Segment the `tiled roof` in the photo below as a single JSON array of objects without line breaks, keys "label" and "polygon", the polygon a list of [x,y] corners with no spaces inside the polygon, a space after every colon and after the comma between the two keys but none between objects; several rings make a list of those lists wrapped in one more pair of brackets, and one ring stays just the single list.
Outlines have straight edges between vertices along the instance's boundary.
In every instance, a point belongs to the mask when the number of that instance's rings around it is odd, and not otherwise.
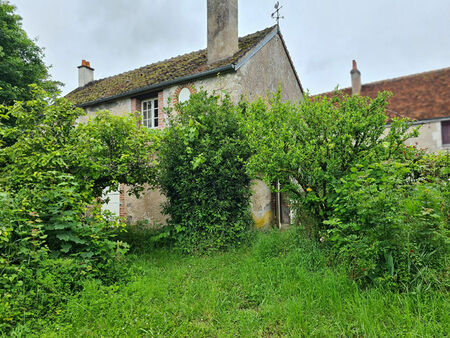
[{"label": "tiled roof", "polygon": [[207,50],[205,49],[175,57],[170,59],[155,63],[130,71],[121,74],[98,80],[89,83],[83,87],[77,88],[65,96],[76,105],[80,105],[134,91],[138,89],[143,88],[192,75],[198,74],[224,66],[234,64],[250,51],[253,48],[266,36],[276,28],[273,26],[246,36],[239,39],[239,50],[235,55],[228,59],[209,65],[207,63]]},{"label": "tiled roof", "polygon": [[[379,81],[362,85],[361,91],[361,95],[368,96],[374,98],[381,91],[389,91],[393,93],[393,97],[389,98],[388,113],[391,117],[396,116],[402,116],[417,120],[435,119],[445,117],[450,117],[450,67],[442,69],[401,77]],[[346,94],[351,95],[351,87],[340,90]],[[330,96],[333,92],[320,94]]]}]

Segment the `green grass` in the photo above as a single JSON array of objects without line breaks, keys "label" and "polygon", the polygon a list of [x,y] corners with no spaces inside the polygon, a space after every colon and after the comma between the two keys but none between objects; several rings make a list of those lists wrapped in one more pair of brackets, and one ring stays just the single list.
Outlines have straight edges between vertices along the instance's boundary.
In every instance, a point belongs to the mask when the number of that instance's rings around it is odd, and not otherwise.
[{"label": "green grass", "polygon": [[[398,294],[378,289],[361,290],[342,273],[328,268],[321,252],[310,242],[290,230],[284,233],[259,234],[253,247],[225,253],[199,257],[186,257],[166,249],[159,249],[147,254],[132,256],[130,260],[131,281],[122,286],[105,286],[96,281],[87,282],[83,292],[69,301],[65,310],[44,324],[45,329],[38,333],[42,337],[117,336],[175,336],[212,337],[243,336],[247,337],[286,336],[446,336],[449,324],[449,304],[447,294]],[[20,336],[21,328],[17,328],[15,333]]]}]

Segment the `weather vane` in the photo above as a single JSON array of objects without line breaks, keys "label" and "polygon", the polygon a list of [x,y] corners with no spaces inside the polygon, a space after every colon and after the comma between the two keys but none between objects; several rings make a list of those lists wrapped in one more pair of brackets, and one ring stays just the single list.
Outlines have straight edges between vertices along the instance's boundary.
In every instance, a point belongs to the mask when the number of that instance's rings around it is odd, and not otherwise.
[{"label": "weather vane", "polygon": [[280,16],[280,10],[284,7],[279,5],[279,1],[277,1],[274,7],[275,9],[275,10],[271,15],[272,18],[277,20],[277,25],[279,25],[279,23],[280,19],[284,19],[284,16]]}]

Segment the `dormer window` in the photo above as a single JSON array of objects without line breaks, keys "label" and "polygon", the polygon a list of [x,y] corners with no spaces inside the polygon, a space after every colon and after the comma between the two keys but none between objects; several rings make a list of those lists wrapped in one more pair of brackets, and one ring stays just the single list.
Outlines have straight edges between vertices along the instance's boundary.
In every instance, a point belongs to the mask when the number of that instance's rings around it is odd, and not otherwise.
[{"label": "dormer window", "polygon": [[143,100],[141,104],[141,110],[143,118],[143,125],[149,128],[157,128],[158,126],[158,115],[159,111],[158,104],[158,98],[153,98],[151,99]]}]

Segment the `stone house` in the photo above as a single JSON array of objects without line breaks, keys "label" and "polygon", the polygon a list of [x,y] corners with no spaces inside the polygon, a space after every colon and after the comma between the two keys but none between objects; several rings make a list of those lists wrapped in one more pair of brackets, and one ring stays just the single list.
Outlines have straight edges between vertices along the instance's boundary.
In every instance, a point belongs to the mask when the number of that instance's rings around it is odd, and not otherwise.
[{"label": "stone house", "polygon": [[[450,151],[450,67],[442,69],[384,80],[365,84],[361,84],[361,73],[357,68],[357,64],[353,60],[353,67],[350,73],[351,77],[352,86],[341,90],[347,94],[358,94],[375,98],[379,92],[385,91],[389,91],[393,93],[393,97],[389,98],[389,104],[387,108],[387,114],[391,117],[406,117],[413,120],[413,126],[420,126],[420,135],[416,138],[409,139],[407,143],[411,145],[415,145],[430,152],[445,151]],[[324,95],[333,95],[329,92]]]},{"label": "stone house", "polygon": [[[275,91],[281,83],[283,99],[298,102],[303,96],[303,89],[278,26],[273,26],[238,39],[238,0],[207,0],[207,49],[178,56],[117,75],[94,81],[94,70],[86,60],[78,67],[79,79],[79,87],[71,92],[66,97],[79,107],[83,108],[89,116],[100,110],[108,110],[116,114],[141,113],[144,126],[151,128],[163,128],[166,123],[162,107],[187,100],[192,93],[199,89],[203,89],[209,92],[225,90],[229,93],[233,101],[237,102],[243,96],[253,99]],[[122,185],[120,193],[110,194],[110,210],[125,217],[131,222],[147,220],[151,223],[164,223],[165,219],[161,212],[160,204],[165,200],[159,191],[148,191],[145,195],[138,199],[126,193],[126,187]],[[276,220],[278,225],[289,222],[289,213],[279,194],[273,195],[264,183],[257,181],[253,186],[253,194],[251,202],[252,213],[257,227],[265,227]]]}]

